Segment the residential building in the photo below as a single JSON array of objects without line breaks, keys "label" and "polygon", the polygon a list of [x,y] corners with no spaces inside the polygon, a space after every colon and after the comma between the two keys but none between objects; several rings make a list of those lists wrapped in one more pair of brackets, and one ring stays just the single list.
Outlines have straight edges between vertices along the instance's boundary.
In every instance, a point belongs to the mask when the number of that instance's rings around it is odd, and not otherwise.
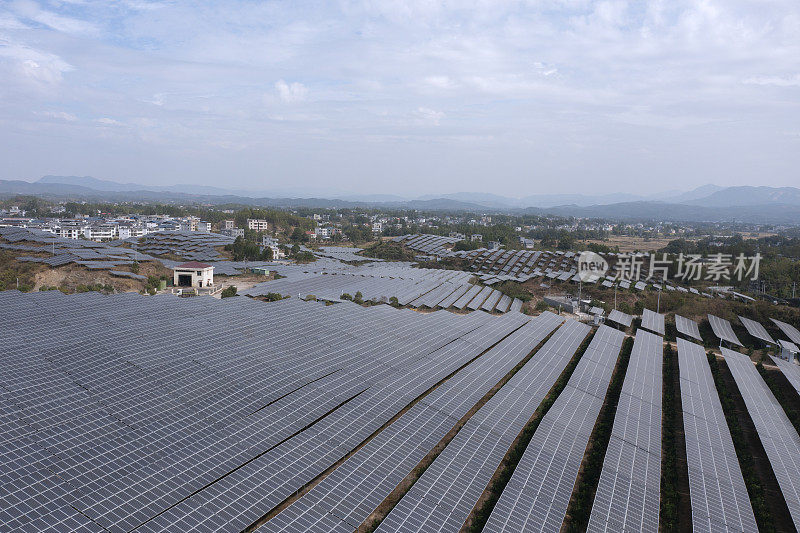
[{"label": "residential building", "polygon": [[220,230],[220,234],[229,236],[234,238],[243,237],[245,230],[241,228],[234,228],[227,229],[227,228]]},{"label": "residential building", "polygon": [[272,251],[273,259],[280,259],[285,258],[285,254],[278,244],[278,241],[272,237],[266,235],[262,237],[262,248],[269,247]]},{"label": "residential building", "polygon": [[113,240],[116,236],[116,226],[103,224],[104,225],[92,225],[84,227],[84,237],[89,240],[100,242],[104,241]]},{"label": "residential building", "polygon": [[222,223],[222,228],[220,229],[229,230],[234,229],[236,228],[234,220],[224,220]]},{"label": "residential building", "polygon": [[63,224],[59,229],[58,233],[61,237],[76,240],[83,236],[85,231],[85,226],[80,224]]},{"label": "residential building", "polygon": [[204,221],[200,221],[199,223],[198,221],[197,231],[208,233],[212,232],[212,226],[211,222]]},{"label": "residential building", "polygon": [[269,224],[267,220],[259,219],[247,219],[248,229],[256,231],[269,231]]}]

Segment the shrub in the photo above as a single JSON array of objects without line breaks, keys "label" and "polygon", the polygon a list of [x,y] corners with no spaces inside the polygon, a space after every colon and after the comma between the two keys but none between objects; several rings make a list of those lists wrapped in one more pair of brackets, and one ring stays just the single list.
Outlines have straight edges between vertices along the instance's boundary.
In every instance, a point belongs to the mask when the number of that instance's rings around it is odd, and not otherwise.
[{"label": "shrub", "polygon": [[229,286],[225,288],[224,288],[221,293],[221,298],[224,298],[233,297],[237,295],[237,287],[235,286]]},{"label": "shrub", "polygon": [[363,302],[363,296],[361,292],[359,291],[357,292],[356,292],[353,298],[353,301],[358,304],[362,304]]}]

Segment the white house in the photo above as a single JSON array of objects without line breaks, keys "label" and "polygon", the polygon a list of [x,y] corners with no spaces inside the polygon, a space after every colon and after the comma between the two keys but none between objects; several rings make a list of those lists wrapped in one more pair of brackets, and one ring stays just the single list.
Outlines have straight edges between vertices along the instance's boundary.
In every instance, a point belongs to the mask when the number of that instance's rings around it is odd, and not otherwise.
[{"label": "white house", "polygon": [[220,230],[220,234],[229,236],[235,238],[240,237],[244,237],[244,229],[234,227],[232,228],[224,228]]},{"label": "white house", "polygon": [[213,287],[214,284],[213,275],[214,266],[194,261],[191,261],[177,265],[173,269],[173,285],[180,287],[196,287],[200,288],[207,287]]},{"label": "white house", "polygon": [[210,233],[212,229],[212,225],[211,222],[204,221],[200,221],[198,224],[197,231],[202,232]]},{"label": "white house", "polygon": [[89,240],[99,241],[113,240],[116,235],[116,227],[112,225],[97,225],[93,226],[88,226],[84,228],[84,237]]},{"label": "white house", "polygon": [[266,235],[262,237],[262,249],[267,247],[271,249],[273,258],[275,260],[284,258],[285,254],[283,250],[279,247],[278,242],[275,238]]},{"label": "white house", "polygon": [[85,230],[85,226],[76,224],[68,224],[60,227],[59,231],[59,235],[64,238],[73,239],[77,240],[84,234]]},{"label": "white house", "polygon": [[267,220],[261,219],[247,219],[248,229],[256,231],[269,231],[269,224]]}]

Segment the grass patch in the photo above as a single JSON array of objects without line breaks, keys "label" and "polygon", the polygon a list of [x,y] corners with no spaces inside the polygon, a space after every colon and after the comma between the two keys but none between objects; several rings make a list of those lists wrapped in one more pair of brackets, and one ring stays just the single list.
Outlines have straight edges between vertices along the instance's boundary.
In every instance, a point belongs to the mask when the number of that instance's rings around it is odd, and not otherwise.
[{"label": "grass patch", "polygon": [[[662,370],[663,381],[662,390],[662,445],[660,515],[660,528],[663,533],[673,533],[691,530],[691,512],[688,500],[688,473],[685,456],[681,399],[679,387],[679,372],[677,355],[671,344],[667,343],[664,348],[664,356]],[[681,490],[685,491],[686,499],[682,499]],[[682,509],[682,504],[688,507]]]}]

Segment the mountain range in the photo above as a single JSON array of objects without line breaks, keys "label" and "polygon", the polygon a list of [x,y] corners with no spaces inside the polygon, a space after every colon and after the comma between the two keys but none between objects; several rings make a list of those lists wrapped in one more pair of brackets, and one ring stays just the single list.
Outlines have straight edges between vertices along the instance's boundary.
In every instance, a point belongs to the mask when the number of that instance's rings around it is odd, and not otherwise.
[{"label": "mountain range", "polygon": [[408,198],[394,195],[338,195],[334,192],[313,198],[304,197],[295,190],[276,190],[256,191],[197,185],[152,186],[103,180],[87,176],[50,176],[32,182],[17,180],[0,180],[0,197],[21,194],[40,196],[53,199],[74,199],[104,201],[143,201],[173,203],[202,203],[215,205],[232,204],[256,206],[328,208],[367,207],[394,209],[413,209],[433,211],[460,211],[519,214],[553,214],[567,216],[629,220],[698,221],[718,222],[735,221],[758,223],[800,224],[800,189],[792,187],[745,186],[729,187],[705,185],[689,191],[672,191],[646,196],[621,193],[598,195],[568,194],[542,194],[518,198],[478,192],[464,192]]}]

